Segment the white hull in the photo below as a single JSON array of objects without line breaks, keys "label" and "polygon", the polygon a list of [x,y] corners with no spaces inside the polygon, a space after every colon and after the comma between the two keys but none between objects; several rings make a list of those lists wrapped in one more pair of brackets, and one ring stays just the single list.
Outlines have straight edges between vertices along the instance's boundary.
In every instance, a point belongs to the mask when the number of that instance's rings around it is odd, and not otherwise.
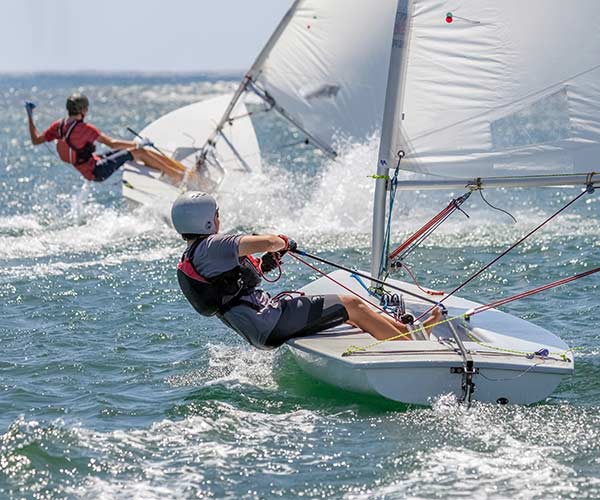
[{"label": "white hull", "polygon": [[[374,394],[403,403],[427,405],[441,395],[454,394],[458,400],[463,396],[463,373],[463,359],[455,344],[434,339],[426,341],[391,341],[373,345],[376,341],[373,337],[343,324],[332,330],[308,337],[293,340],[288,343],[291,351],[302,368],[311,375],[328,383],[350,391]],[[476,372],[473,376],[474,390],[472,400],[497,403],[529,404],[546,399],[555,389],[563,377],[573,372],[573,358],[564,342],[543,328],[497,310],[491,310],[474,316],[468,323],[469,333],[477,342],[470,340],[460,319],[453,322],[472,358]],[[306,293],[313,294],[340,293],[340,288],[324,277],[303,288]],[[456,317],[479,304],[453,297],[446,301],[450,317]],[[364,297],[367,292],[345,272],[338,271],[331,275]],[[417,312],[424,311],[428,305],[417,299],[407,301],[407,308]],[[448,325],[440,325],[432,332],[441,339],[452,337]],[[550,357],[543,359],[538,356],[528,359],[525,353],[533,353],[543,348],[550,350]],[[363,347],[369,345],[373,346],[348,356],[341,356],[351,346]],[[388,282],[417,293],[416,286],[393,280]]]},{"label": "white hull", "polygon": [[[152,207],[162,213],[169,213],[171,204],[180,194],[188,189],[197,189],[212,193],[229,189],[243,181],[247,174],[260,171],[261,167],[260,151],[253,126],[244,103],[239,102],[236,108],[236,118],[232,125],[224,127],[222,136],[217,139],[214,153],[200,171],[201,179],[195,186],[175,186],[157,170],[131,162],[123,166],[123,196],[132,202]],[[233,94],[228,94],[180,108],[156,120],[141,131],[142,136],[150,138],[158,148],[170,157],[180,162],[188,169],[194,169],[200,149],[213,132],[215,127],[231,100]]]}]

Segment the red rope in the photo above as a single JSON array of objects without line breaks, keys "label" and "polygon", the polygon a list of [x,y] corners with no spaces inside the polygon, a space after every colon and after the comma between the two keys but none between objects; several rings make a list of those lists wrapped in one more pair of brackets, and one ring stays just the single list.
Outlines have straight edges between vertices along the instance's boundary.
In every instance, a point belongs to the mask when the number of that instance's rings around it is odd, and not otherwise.
[{"label": "red rope", "polygon": [[447,216],[454,211],[457,207],[454,199],[449,205],[435,216],[417,231],[403,243],[396,248],[389,256],[390,260],[395,258],[408,247],[434,226],[442,219]]},{"label": "red rope", "polygon": [[497,301],[475,308],[469,315],[470,316],[501,306],[510,302],[536,294],[562,285],[593,274],[600,272],[600,267],[586,272],[574,275],[570,277],[555,281],[528,291],[509,297],[497,300]]},{"label": "red rope", "polygon": [[274,283],[278,281],[282,277],[282,273],[281,262],[277,260],[277,264],[278,274],[274,279],[271,279],[267,278],[264,272],[260,271],[259,272],[261,276],[266,282],[270,283]]},{"label": "red rope", "polygon": [[440,291],[436,291],[424,289],[418,282],[417,278],[416,277],[412,271],[407,265],[403,263],[402,266],[407,272],[411,278],[418,289],[425,293],[434,296],[438,296],[446,294],[444,293],[446,292]]},{"label": "red rope", "polygon": [[394,316],[383,308],[366,300],[359,294],[353,290],[346,286],[341,283],[316,267],[307,262],[294,253],[290,253],[291,256],[311,269],[315,271],[336,284],[361,300],[374,307],[383,313],[397,320]]}]

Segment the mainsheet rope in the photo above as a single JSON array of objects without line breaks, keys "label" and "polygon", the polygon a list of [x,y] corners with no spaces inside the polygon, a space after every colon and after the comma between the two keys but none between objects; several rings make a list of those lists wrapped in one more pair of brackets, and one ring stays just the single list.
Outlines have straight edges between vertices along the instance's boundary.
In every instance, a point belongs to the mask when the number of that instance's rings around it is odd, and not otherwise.
[{"label": "mainsheet rope", "polygon": [[289,252],[289,255],[311,269],[315,271],[336,284],[361,300],[374,307],[383,313],[393,318],[397,322],[398,322],[397,318],[393,314],[381,307],[373,303],[368,301],[363,297],[359,294],[350,288],[328,275],[323,271],[312,265],[294,253]]},{"label": "mainsheet rope", "polygon": [[[496,307],[554,288],[591,275],[600,272],[600,267],[588,271],[555,281],[527,291],[486,304],[470,310],[463,314],[443,320],[432,325],[426,327],[432,329],[438,326],[456,320],[462,320],[465,329],[470,339],[476,343],[485,347],[501,352],[507,352],[527,356],[531,356],[532,353],[507,349],[483,343],[471,334],[465,322],[475,315]],[[373,303],[367,301],[356,292],[325,273],[321,270],[307,262],[294,253],[290,253],[291,256],[306,266],[322,275],[350,293],[378,309],[380,311],[390,316],[395,318],[391,313]],[[378,341],[363,347],[351,346],[343,353],[343,356],[347,356],[357,352],[362,352],[382,344],[389,341],[397,340],[411,335],[412,333],[424,331],[425,327],[421,326],[410,331],[387,339]],[[565,360],[566,353],[575,349],[570,349],[561,353],[553,353]]]}]

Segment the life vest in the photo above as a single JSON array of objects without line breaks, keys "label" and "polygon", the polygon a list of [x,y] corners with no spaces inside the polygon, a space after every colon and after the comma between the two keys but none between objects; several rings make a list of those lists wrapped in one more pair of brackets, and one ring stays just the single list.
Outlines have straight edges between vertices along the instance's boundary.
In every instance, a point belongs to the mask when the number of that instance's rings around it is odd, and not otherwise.
[{"label": "life vest", "polygon": [[252,302],[242,298],[261,283],[260,262],[250,256],[242,258],[239,265],[230,270],[208,279],[198,273],[191,259],[198,245],[202,240],[198,240],[184,253],[178,266],[177,274],[180,287],[184,295],[197,312],[204,316],[222,315],[233,307],[240,305],[245,305],[258,311],[260,308]]},{"label": "life vest", "polygon": [[94,180],[93,167],[89,162],[92,158],[96,148],[93,143],[88,142],[81,148],[76,148],[69,139],[75,128],[84,120],[75,120],[68,125],[67,119],[63,119],[58,128],[58,139],[56,147],[60,158],[64,162],[72,164],[83,176],[89,180]]}]

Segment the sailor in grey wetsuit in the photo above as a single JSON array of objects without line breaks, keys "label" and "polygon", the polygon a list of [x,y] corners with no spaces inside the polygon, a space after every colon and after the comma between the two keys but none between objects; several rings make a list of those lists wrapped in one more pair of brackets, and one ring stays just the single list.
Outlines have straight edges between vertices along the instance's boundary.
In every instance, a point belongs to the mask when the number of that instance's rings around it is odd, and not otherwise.
[{"label": "sailor in grey wetsuit", "polygon": [[[377,314],[359,299],[351,296],[328,295],[274,298],[259,288],[262,274],[273,269],[273,263],[279,260],[289,250],[295,250],[295,242],[282,235],[240,235],[218,234],[220,223],[216,200],[207,194],[198,192],[188,192],[181,196],[173,205],[171,214],[174,227],[188,243],[177,270],[180,287],[187,299],[200,314],[207,316],[215,315],[254,346],[263,349],[270,349],[280,346],[289,339],[313,334],[348,321],[379,339],[389,338],[408,331],[405,326]],[[253,253],[264,253],[261,259],[252,258]]]}]

